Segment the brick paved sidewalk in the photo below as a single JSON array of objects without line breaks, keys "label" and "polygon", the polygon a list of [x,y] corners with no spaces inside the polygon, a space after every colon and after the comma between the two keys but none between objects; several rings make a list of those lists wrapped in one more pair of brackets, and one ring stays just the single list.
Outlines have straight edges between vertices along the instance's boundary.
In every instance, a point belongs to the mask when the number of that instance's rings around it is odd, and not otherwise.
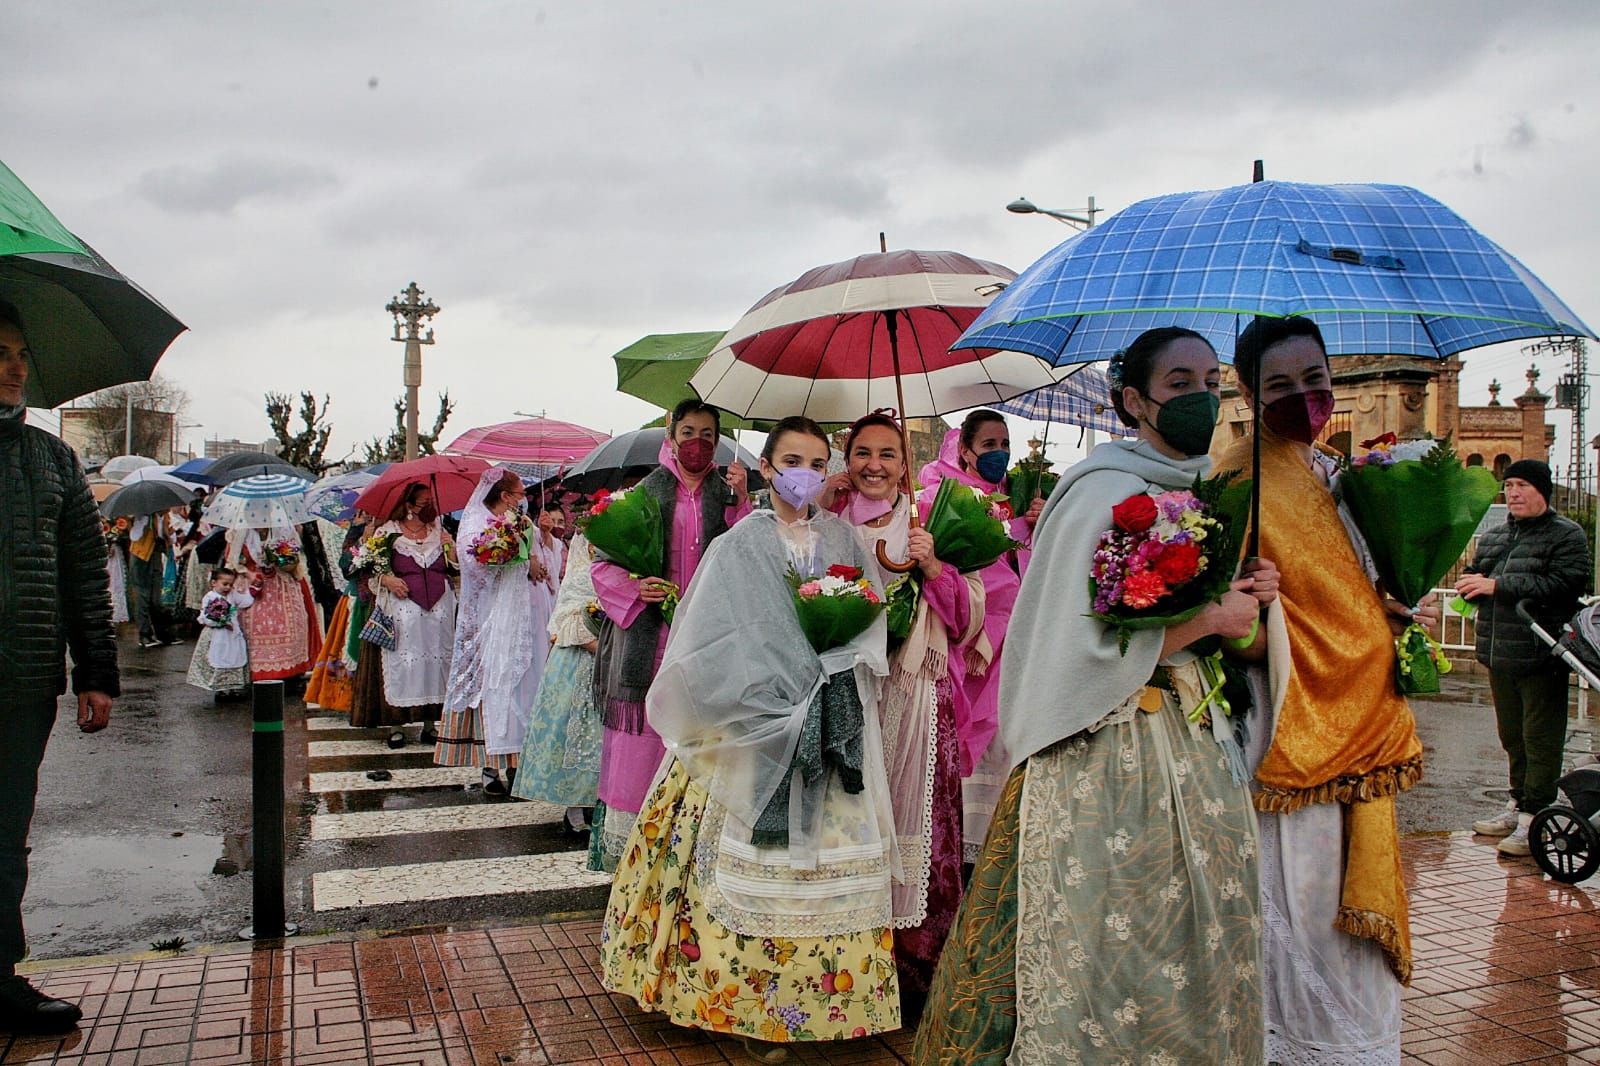
[{"label": "brick paved sidewalk", "polygon": [[[169,1063],[253,1063],[486,1066],[571,1063],[690,1064],[748,1062],[737,1043],[674,1027],[602,991],[596,971],[598,924],[590,919],[481,930],[417,933],[270,948],[228,947],[180,958],[43,962],[29,967],[44,990],[79,1001],[87,1014],[82,1031],[66,1038],[0,1038],[3,1063],[62,1063],[86,1066]],[[1405,1061],[1438,1065],[1600,1061],[1600,885],[1568,887],[1543,879],[1531,862],[1498,861],[1490,843],[1459,835],[1405,840],[1418,974],[1405,999]],[[910,1035],[902,1033],[878,1040],[796,1047],[790,1061],[801,1063],[892,1063],[909,1061]]]}]

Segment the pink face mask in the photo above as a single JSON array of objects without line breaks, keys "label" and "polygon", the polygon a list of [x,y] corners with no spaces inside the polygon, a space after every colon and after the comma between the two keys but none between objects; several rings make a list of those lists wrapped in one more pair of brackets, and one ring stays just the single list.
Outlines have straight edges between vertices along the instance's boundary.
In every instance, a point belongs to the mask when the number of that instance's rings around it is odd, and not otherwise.
[{"label": "pink face mask", "polygon": [[708,471],[712,465],[715,452],[715,443],[697,437],[679,442],[677,454],[678,463],[682,470],[691,475],[699,475]]},{"label": "pink face mask", "polygon": [[1312,444],[1331,418],[1334,406],[1334,396],[1331,390],[1319,389],[1282,396],[1262,406],[1261,419],[1265,426],[1280,438],[1304,444]]},{"label": "pink face mask", "polygon": [[861,525],[875,520],[893,511],[894,499],[873,500],[858,491],[852,491],[849,502],[849,520],[854,525]]}]

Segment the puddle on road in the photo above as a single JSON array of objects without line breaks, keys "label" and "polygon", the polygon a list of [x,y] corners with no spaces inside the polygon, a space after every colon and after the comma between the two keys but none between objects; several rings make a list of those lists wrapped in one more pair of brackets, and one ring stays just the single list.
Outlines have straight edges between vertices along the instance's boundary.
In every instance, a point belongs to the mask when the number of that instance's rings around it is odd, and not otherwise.
[{"label": "puddle on road", "polygon": [[53,943],[66,942],[80,951],[115,952],[148,949],[150,939],[181,934],[194,941],[209,907],[205,882],[218,880],[219,855],[225,860],[238,855],[238,845],[227,847],[223,836],[186,833],[182,835],[78,836],[67,839],[37,838],[30,859],[30,880],[24,907],[26,925],[34,955],[48,958]]}]

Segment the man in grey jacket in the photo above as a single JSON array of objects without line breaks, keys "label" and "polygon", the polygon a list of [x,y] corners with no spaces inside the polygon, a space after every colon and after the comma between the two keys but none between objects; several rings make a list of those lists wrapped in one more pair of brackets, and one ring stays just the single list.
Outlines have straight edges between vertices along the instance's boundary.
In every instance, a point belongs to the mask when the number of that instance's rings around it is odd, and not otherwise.
[{"label": "man in grey jacket", "polygon": [[1520,460],[1507,467],[1503,485],[1509,517],[1505,524],[1483,535],[1472,563],[1455,586],[1457,592],[1476,606],[1476,656],[1489,670],[1500,742],[1508,757],[1511,800],[1502,812],[1474,823],[1475,833],[1500,837],[1498,852],[1513,856],[1529,856],[1528,828],[1533,815],[1556,800],[1568,719],[1568,670],[1515,611],[1524,600],[1544,631],[1554,635],[1576,611],[1591,576],[1587,538],[1581,526],[1550,509],[1552,478],[1548,465],[1536,460]]},{"label": "man in grey jacket", "polygon": [[65,653],[71,651],[78,727],[87,734],[106,728],[119,683],[105,550],[96,510],[82,469],[71,449],[57,438],[25,424],[24,390],[32,359],[17,312],[0,301],[0,731],[0,1002],[0,1030],[31,1033],[69,1031],[82,1017],[77,1005],[40,993],[14,970],[26,953],[21,906],[27,878],[28,833],[35,806],[39,769],[56,717],[58,697],[66,690]]}]

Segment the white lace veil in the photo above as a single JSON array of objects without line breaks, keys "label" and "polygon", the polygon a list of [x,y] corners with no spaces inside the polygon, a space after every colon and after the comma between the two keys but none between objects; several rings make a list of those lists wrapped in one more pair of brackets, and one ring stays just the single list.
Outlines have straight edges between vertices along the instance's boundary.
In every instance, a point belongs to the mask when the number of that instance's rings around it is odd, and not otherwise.
[{"label": "white lace veil", "polygon": [[496,485],[513,472],[497,466],[484,472],[462,515],[458,537],[461,580],[451,673],[444,709],[458,712],[481,705],[484,723],[486,750],[493,752],[509,747],[518,716],[528,709],[514,707],[516,687],[532,660],[535,640],[545,636],[533,632],[526,564],[491,568],[478,562],[470,549],[474,541],[487,527],[493,517],[485,501]]}]

